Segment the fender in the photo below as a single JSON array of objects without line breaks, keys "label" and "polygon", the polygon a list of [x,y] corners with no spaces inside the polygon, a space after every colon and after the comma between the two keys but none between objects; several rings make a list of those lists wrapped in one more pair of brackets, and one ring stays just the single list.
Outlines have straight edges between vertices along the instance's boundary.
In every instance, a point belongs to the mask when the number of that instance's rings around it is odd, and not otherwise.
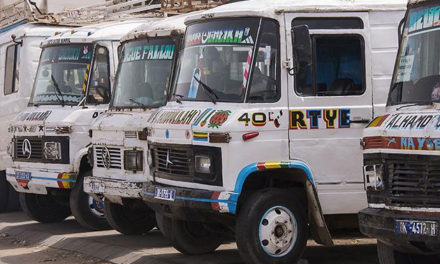
[{"label": "fender", "polygon": [[85,147],[81,149],[75,154],[74,159],[74,164],[73,162],[74,168],[74,172],[79,174],[80,171],[81,161],[84,156],[87,156],[88,150],[90,146],[90,144]]},{"label": "fender", "polygon": [[322,210],[317,193],[314,179],[310,168],[304,162],[297,160],[288,160],[290,161],[272,162],[256,162],[249,165],[242,169],[239,174],[235,185],[234,192],[239,196],[241,193],[245,182],[249,175],[257,171],[280,169],[298,169],[303,171],[307,177],[306,186],[306,193],[308,201],[309,217],[313,226],[316,230],[317,235],[316,242],[329,246],[333,246],[333,242],[322,212]]}]

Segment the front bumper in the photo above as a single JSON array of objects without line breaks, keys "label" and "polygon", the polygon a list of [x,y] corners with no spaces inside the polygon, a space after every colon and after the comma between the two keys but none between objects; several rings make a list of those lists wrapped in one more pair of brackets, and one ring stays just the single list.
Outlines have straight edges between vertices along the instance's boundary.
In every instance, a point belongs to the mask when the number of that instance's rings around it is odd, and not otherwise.
[{"label": "front bumper", "polygon": [[374,237],[381,241],[391,245],[400,251],[427,254],[440,253],[440,236],[434,237],[430,236],[395,234],[395,220],[402,220],[434,221],[440,224],[440,213],[423,213],[407,212],[384,209],[367,208],[359,212],[359,228],[362,233],[370,237]]},{"label": "front bumper", "polygon": [[[145,182],[141,194],[141,195],[145,203],[155,210],[165,214],[169,214],[177,217],[181,217],[191,211],[201,211],[211,213],[235,214],[237,204],[238,194],[231,192],[224,192],[175,187],[162,185],[150,182]],[[155,194],[156,188],[163,188],[175,190],[175,199],[172,201],[155,198]]]},{"label": "front bumper", "polygon": [[92,195],[94,194],[103,196],[110,200],[114,201],[115,199],[119,200],[123,198],[141,199],[142,182],[134,182],[97,177],[84,177],[84,191]]},{"label": "front bumper", "polygon": [[[8,168],[6,171],[6,177],[8,181],[14,188],[18,192],[40,194],[44,195],[48,193],[47,188],[64,189],[72,189],[76,181],[77,175],[76,173],[64,172],[56,170],[43,169],[27,168],[22,168],[18,169],[14,168]],[[15,176],[17,171],[25,172],[29,172],[31,176],[30,180],[17,180]]]}]

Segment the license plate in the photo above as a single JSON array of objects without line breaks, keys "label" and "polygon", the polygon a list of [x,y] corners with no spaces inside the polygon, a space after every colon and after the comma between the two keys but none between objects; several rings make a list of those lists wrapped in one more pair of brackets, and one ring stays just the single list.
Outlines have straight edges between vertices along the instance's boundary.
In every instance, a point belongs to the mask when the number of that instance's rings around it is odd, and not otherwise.
[{"label": "license plate", "polygon": [[156,187],[155,190],[154,198],[164,200],[170,201],[174,201],[175,199],[175,190],[171,189],[161,188]]},{"label": "license plate", "polygon": [[18,180],[23,180],[30,181],[31,179],[31,172],[20,171],[16,171],[15,174],[15,178]]},{"label": "license plate", "polygon": [[396,220],[395,223],[395,233],[400,234],[413,235],[434,236],[438,236],[438,223],[433,221],[425,221],[405,220]]},{"label": "license plate", "polygon": [[105,189],[105,185],[102,183],[98,183],[92,182],[88,184],[90,185],[89,186],[93,193],[104,193]]}]

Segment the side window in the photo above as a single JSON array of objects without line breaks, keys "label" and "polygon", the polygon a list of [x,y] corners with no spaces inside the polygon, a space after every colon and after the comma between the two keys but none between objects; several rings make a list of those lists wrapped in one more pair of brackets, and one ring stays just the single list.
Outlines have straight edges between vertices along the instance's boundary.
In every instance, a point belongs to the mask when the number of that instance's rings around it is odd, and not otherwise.
[{"label": "side window", "polygon": [[247,102],[277,102],[280,96],[279,81],[279,50],[278,46],[279,34],[279,29],[277,24],[273,21],[266,21],[263,22],[260,39],[258,44],[256,56],[248,98]]},{"label": "side window", "polygon": [[19,76],[20,56],[20,46],[18,45],[12,45],[8,47],[7,46],[6,53],[5,76],[4,90],[4,94],[7,95],[14,93],[18,91]]},{"label": "side window", "polygon": [[312,65],[300,65],[301,69],[296,78],[296,93],[302,96],[336,96],[359,95],[363,94],[365,90],[365,70],[364,45],[362,37],[355,35],[316,35],[312,37],[312,42],[314,54]]},{"label": "side window", "polygon": [[87,102],[93,104],[104,104],[109,103],[111,97],[110,88],[110,73],[109,56],[109,52],[107,48],[100,46],[96,47],[94,62],[91,76],[90,83],[88,91]]}]

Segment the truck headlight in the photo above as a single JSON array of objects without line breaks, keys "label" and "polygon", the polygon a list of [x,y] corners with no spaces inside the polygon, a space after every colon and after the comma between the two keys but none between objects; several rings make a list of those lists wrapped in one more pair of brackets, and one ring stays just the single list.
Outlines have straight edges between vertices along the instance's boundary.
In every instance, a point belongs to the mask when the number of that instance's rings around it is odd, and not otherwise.
[{"label": "truck headlight", "polygon": [[384,189],[383,174],[383,165],[365,165],[364,168],[364,181],[365,189],[368,191],[380,191]]},{"label": "truck headlight", "polygon": [[195,171],[199,173],[211,174],[211,157],[207,155],[195,155]]},{"label": "truck headlight", "polygon": [[60,142],[45,142],[44,145],[44,155],[45,159],[50,160],[57,160],[61,159],[61,146]]},{"label": "truck headlight", "polygon": [[128,151],[124,151],[124,166],[125,170],[136,171],[143,171],[143,151],[131,150],[126,150]]}]

